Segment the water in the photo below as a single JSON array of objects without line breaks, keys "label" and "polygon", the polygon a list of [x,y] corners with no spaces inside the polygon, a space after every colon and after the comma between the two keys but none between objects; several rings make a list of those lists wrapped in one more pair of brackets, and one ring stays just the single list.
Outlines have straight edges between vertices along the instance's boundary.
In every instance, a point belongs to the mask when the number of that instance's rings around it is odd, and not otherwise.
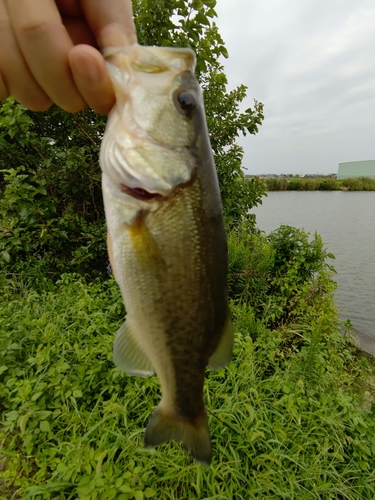
[{"label": "water", "polygon": [[363,333],[367,334],[375,338],[375,192],[343,192],[339,191],[329,192],[314,191],[301,192],[285,191],[283,192],[269,192],[268,197],[263,199],[263,204],[251,211],[256,214],[258,227],[268,233],[277,228],[282,224],[304,229],[312,234],[316,231],[321,235],[328,251],[336,256],[336,260],[330,261],[338,272],[335,278],[338,284],[336,295],[336,301],[341,310],[341,317],[352,321],[353,326]]}]

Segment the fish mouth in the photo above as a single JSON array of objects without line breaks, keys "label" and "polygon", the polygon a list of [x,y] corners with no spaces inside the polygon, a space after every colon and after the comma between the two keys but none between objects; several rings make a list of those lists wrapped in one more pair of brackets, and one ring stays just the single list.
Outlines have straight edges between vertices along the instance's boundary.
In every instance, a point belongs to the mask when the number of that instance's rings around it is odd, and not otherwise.
[{"label": "fish mouth", "polygon": [[161,194],[157,193],[149,192],[142,188],[136,187],[133,188],[125,185],[126,184],[121,184],[120,187],[121,192],[122,192],[136,199],[143,201],[148,201],[153,199],[157,199],[160,200],[163,198]]}]

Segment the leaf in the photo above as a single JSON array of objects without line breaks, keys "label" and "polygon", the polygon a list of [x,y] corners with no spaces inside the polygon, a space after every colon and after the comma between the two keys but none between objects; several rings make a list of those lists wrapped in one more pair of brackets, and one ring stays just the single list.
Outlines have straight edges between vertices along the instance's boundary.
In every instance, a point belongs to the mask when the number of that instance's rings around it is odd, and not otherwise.
[{"label": "leaf", "polygon": [[1,255],[4,261],[9,263],[10,261],[10,256],[8,252],[4,250],[4,251],[1,252]]},{"label": "leaf", "polygon": [[27,422],[31,415],[30,414],[26,414],[19,418],[18,422],[19,428],[20,426],[21,433],[24,433],[26,429]]},{"label": "leaf", "polygon": [[13,411],[8,412],[6,415],[7,420],[9,421],[13,421],[17,419],[19,415],[17,411],[13,410]]},{"label": "leaf", "polygon": [[225,46],[222,45],[220,48],[220,51],[222,55],[226,58],[230,57],[229,56],[229,54]]},{"label": "leaf", "polygon": [[216,6],[217,2],[216,0],[203,0],[203,4],[207,6],[207,7],[214,8]]},{"label": "leaf", "polygon": [[131,493],[131,494],[133,493],[133,489],[127,484],[123,484],[125,485],[120,486],[119,490],[123,493]]},{"label": "leaf", "polygon": [[96,469],[96,473],[98,476],[101,472],[102,463],[104,459],[108,452],[106,451],[108,450],[104,450],[99,456],[97,462]]},{"label": "leaf", "polygon": [[91,479],[91,477],[89,476],[83,476],[80,481],[79,480],[78,486],[84,486],[88,484],[89,484],[89,483]]},{"label": "leaf", "polygon": [[39,426],[41,431],[44,432],[49,432],[50,430],[50,425],[48,421],[49,420],[44,420],[40,422],[40,426]]},{"label": "leaf", "polygon": [[195,10],[199,10],[198,11],[203,9],[203,1],[201,0],[193,0],[192,5]]},{"label": "leaf", "polygon": [[156,491],[151,488],[146,488],[144,492],[144,496],[147,498],[150,498],[156,495]]},{"label": "leaf", "polygon": [[201,24],[210,26],[210,22],[209,20],[205,15],[200,12],[195,16],[195,21]]},{"label": "leaf", "polygon": [[135,500],[143,500],[144,498],[143,492],[139,490],[137,491],[135,491],[134,496]]}]

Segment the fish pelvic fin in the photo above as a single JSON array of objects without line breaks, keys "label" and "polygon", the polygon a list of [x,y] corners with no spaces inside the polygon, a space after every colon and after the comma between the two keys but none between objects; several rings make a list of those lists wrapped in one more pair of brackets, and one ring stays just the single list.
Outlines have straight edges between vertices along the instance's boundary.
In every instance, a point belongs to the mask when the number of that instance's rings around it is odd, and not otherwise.
[{"label": "fish pelvic fin", "polygon": [[223,328],[222,335],[220,341],[213,354],[210,356],[208,364],[209,368],[213,370],[217,370],[223,367],[228,365],[232,357],[232,355],[234,340],[233,328],[229,308],[228,308],[226,320]]},{"label": "fish pelvic fin", "polygon": [[210,434],[208,424],[207,415],[205,411],[200,417],[191,422],[176,415],[165,415],[159,405],[153,414],[146,429],[144,443],[146,448],[152,448],[169,441],[174,440],[179,442],[183,442],[186,452],[190,454],[195,460],[205,466],[209,466],[212,458],[212,451]]},{"label": "fish pelvic fin", "polygon": [[133,334],[128,321],[125,322],[118,331],[114,344],[113,351],[113,361],[118,368],[130,375],[135,375],[143,377],[151,376],[154,372],[152,364],[142,350]]}]

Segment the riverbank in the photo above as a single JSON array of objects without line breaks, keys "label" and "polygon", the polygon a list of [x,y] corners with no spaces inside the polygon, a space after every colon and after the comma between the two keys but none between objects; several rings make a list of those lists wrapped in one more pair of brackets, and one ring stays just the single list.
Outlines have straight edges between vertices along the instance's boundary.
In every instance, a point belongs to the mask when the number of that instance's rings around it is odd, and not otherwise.
[{"label": "riverbank", "polygon": [[342,326],[341,331],[342,335],[347,336],[351,336],[354,341],[356,346],[362,351],[372,356],[375,356],[375,339],[361,332],[357,329],[353,328],[353,334],[348,333],[344,326]]},{"label": "riverbank", "polygon": [[372,407],[374,388],[374,359],[361,356],[350,338],[342,336],[334,300],[334,285],[325,250],[318,235],[310,242],[304,231],[282,226],[272,237],[237,231],[229,234],[229,289],[235,336],[233,360],[228,367],[217,372],[206,371],[205,396],[214,451],[213,465],[208,469],[192,462],[175,441],[152,451],[143,449],[144,428],[160,398],[160,387],[156,376],[145,379],[127,376],[115,367],[112,360],[113,339],[125,313],[119,289],[113,278],[89,281],[77,274],[64,274],[55,284],[45,276],[1,275],[2,297],[0,308],[0,444],[0,498],[13,499],[36,498],[44,500],[80,498],[108,500],[238,498],[303,498],[307,500],[335,498],[372,500],[374,496],[375,464],[375,424]]},{"label": "riverbank", "polygon": [[342,180],[327,178],[266,178],[262,179],[266,187],[267,191],[340,191],[375,191],[375,179],[364,177],[359,178],[351,178]]}]

